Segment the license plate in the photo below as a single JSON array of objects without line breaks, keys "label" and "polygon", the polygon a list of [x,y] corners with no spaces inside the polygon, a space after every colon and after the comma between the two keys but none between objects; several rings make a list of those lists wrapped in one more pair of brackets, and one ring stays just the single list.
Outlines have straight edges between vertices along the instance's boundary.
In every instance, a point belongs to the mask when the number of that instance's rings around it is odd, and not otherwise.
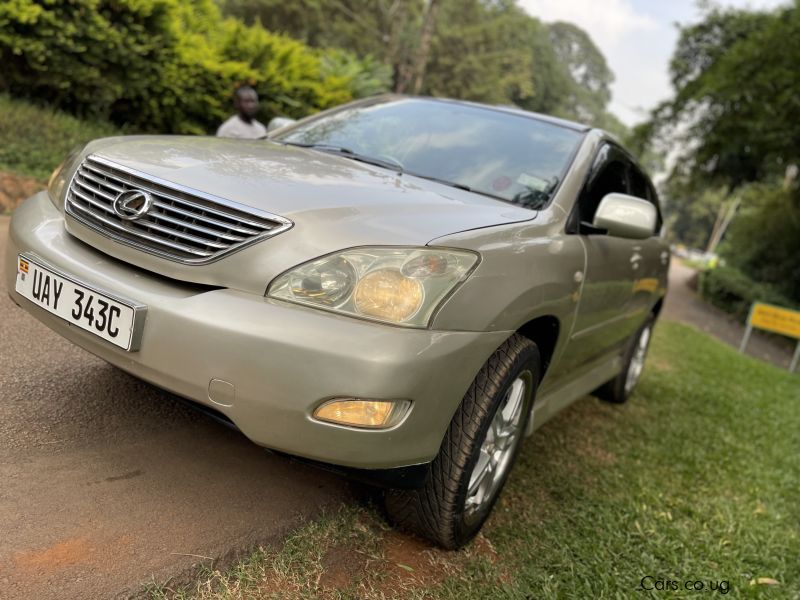
[{"label": "license plate", "polygon": [[91,287],[64,273],[43,265],[37,260],[27,255],[18,255],[18,269],[15,288],[18,293],[42,308],[73,325],[93,334],[121,348],[131,351],[137,351],[145,314],[145,307]]}]

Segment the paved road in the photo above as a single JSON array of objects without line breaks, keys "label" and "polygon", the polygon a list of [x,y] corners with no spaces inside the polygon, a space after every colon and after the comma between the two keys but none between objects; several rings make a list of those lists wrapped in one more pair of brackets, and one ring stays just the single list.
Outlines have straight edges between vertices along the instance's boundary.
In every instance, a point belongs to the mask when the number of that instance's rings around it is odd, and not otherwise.
[{"label": "paved road", "polygon": [[[669,289],[664,307],[663,316],[668,319],[684,322],[714,336],[732,346],[739,348],[744,331],[744,326],[735,321],[723,311],[701,300],[688,284],[695,271],[683,265],[681,261],[673,258],[669,274]],[[777,343],[775,339],[754,331],[747,348],[747,354],[774,364],[787,369],[792,358],[793,346],[788,340],[786,344]]]},{"label": "paved road", "polygon": [[[241,435],[185,407],[177,399],[131,377],[61,339],[10,301],[4,285],[0,282],[0,599],[106,598],[132,591],[149,580],[164,581],[211,557],[227,560],[259,544],[277,539],[306,519],[350,496],[345,480],[264,452]],[[0,217],[0,266],[7,236],[8,217]]]}]

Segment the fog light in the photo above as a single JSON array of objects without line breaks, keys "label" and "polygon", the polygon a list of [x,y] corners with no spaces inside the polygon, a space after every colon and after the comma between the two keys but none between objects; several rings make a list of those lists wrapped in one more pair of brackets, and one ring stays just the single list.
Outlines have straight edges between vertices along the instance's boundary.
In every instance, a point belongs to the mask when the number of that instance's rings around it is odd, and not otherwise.
[{"label": "fog light", "polygon": [[350,398],[341,398],[328,401],[317,408],[312,415],[316,419],[341,425],[375,429],[390,427],[399,422],[405,414],[410,403],[406,401],[370,400]]}]

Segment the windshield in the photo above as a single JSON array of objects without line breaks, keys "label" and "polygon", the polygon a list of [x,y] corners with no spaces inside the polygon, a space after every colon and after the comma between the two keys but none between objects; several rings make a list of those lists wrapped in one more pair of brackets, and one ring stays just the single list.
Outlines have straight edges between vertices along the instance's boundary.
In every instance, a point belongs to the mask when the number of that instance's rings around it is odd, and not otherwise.
[{"label": "windshield", "polygon": [[354,106],[303,124],[273,139],[280,142],[318,147],[323,150],[332,148],[345,149],[347,154],[377,159],[406,173],[443,182],[534,209],[540,209],[547,204],[583,135],[577,131],[541,120],[490,109],[448,102],[414,99],[406,99],[364,106]]}]

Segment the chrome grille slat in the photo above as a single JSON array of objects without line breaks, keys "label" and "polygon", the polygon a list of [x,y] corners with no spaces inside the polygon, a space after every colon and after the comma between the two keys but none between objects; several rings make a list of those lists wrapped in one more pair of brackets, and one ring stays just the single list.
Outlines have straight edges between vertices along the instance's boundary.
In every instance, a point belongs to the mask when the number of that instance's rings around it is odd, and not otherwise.
[{"label": "chrome grille slat", "polygon": [[[282,232],[291,227],[292,223],[285,218],[222,199],[138,172],[100,157],[92,155],[85,159],[74,175],[67,193],[66,212],[81,223],[117,241],[164,258],[189,264],[204,264],[255,242]],[[153,199],[150,209],[133,219],[123,219],[117,211],[125,209],[114,205],[118,195],[136,190],[147,192]]]},{"label": "chrome grille slat", "polygon": [[131,223],[144,228],[151,229],[174,236],[186,241],[195,243],[199,245],[204,245],[212,248],[221,249],[227,248],[229,244],[221,242],[214,241],[189,234],[172,228],[166,227],[150,221],[134,221]]},{"label": "chrome grille slat", "polygon": [[154,218],[165,221],[203,233],[211,235],[235,242],[241,242],[246,241],[247,237],[236,236],[231,234],[223,233],[192,223],[171,217],[162,212],[156,212],[154,211],[150,213]]},{"label": "chrome grille slat", "polygon": [[98,189],[92,187],[83,182],[79,178],[75,177],[74,183],[86,190],[86,191],[95,195],[98,195],[109,201],[113,203],[115,196],[102,191]]},{"label": "chrome grille slat", "polygon": [[[111,189],[118,194],[125,189],[112,183],[85,172],[78,173],[81,178],[87,179]],[[86,169],[89,170],[90,167]]]},{"label": "chrome grille slat", "polygon": [[[222,227],[228,226],[224,223],[206,216],[200,216],[193,213],[156,200],[153,206],[166,210],[198,220],[201,220],[205,223]],[[227,228],[229,229],[245,235],[259,235],[263,232],[231,225]]]},{"label": "chrome grille slat", "polygon": [[[178,197],[167,192],[157,190],[145,180],[129,184],[136,189],[141,189],[170,200],[184,205],[190,208],[200,211],[205,211],[217,216],[245,223],[260,229],[265,229],[264,225],[256,221],[248,220],[246,217],[240,218],[224,211],[218,210],[212,207],[206,206]],[[96,168],[92,168],[93,171],[101,173],[106,176],[114,176],[111,174],[103,171]],[[128,182],[123,180],[126,185]]]},{"label": "chrome grille slat", "polygon": [[[184,251],[199,256],[208,256],[212,253],[200,251],[200,250],[172,242],[168,242],[154,236],[148,235],[142,232],[136,232],[143,238],[162,245],[178,250]],[[92,214],[90,210],[78,204],[73,204],[74,207],[93,216],[113,228],[125,232],[130,231],[129,229],[118,223],[95,214]]]},{"label": "chrome grille slat", "polygon": [[97,207],[102,210],[111,214],[115,214],[112,208],[103,204],[92,198],[87,196],[78,190],[74,190],[75,195],[89,204]]}]

